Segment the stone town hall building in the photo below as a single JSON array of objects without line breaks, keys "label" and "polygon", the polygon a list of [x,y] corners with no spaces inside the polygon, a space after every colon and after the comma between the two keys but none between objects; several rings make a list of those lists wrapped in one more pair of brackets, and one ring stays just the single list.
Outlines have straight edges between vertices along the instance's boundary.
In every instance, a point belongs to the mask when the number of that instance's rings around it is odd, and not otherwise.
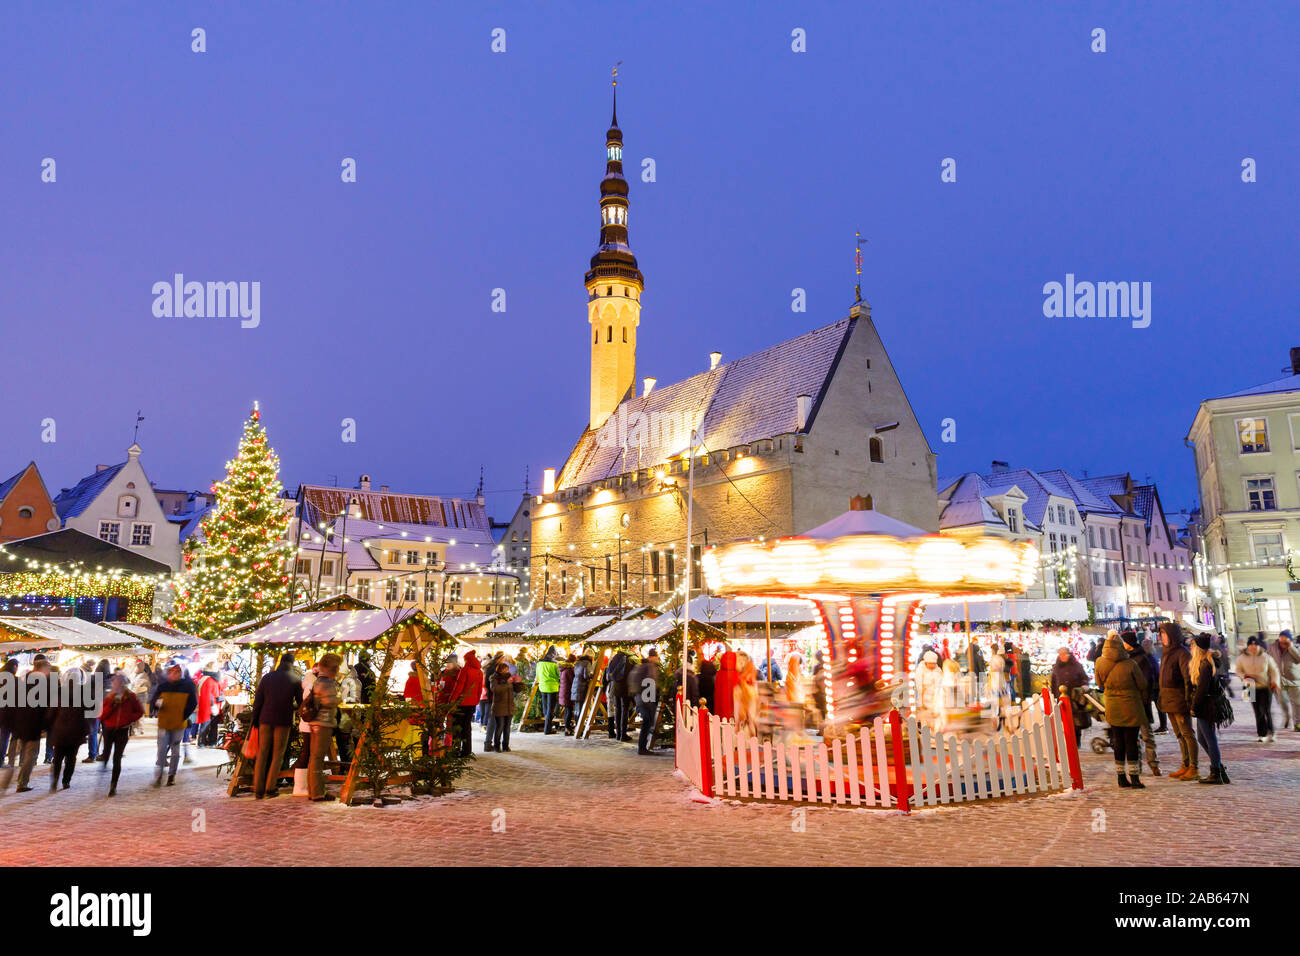
[{"label": "stone town hall building", "polygon": [[[848,510],[851,498],[862,496],[878,511],[927,530],[938,530],[935,459],[871,318],[870,307],[859,300],[844,318],[725,364],[715,352],[709,369],[678,383],[658,386],[648,377],[637,392],[636,351],[645,281],[628,241],[628,181],[623,177],[623,141],[616,110],[606,138],[606,172],[600,188],[601,242],[585,276],[591,361],[589,422],[559,473],[533,502],[530,579],[535,607],[543,593],[549,606],[665,604],[683,587],[686,564],[687,460],[692,430],[699,434],[694,464],[693,557],[707,544],[799,534]],[[703,584],[697,565],[693,589]]]}]

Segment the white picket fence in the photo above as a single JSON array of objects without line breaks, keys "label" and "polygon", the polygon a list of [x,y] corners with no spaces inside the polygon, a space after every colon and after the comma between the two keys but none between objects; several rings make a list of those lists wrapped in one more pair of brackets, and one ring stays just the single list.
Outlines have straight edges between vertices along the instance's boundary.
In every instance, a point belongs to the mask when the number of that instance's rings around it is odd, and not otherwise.
[{"label": "white picket fence", "polygon": [[678,767],[704,795],[884,808],[929,806],[1026,794],[1043,794],[1081,785],[1072,729],[1066,725],[1067,712],[1036,697],[1016,707],[1000,732],[982,736],[945,735],[919,725],[914,717],[877,717],[871,726],[834,740],[796,743],[779,738],[761,741],[749,733],[737,733],[733,722],[678,702],[676,749]]}]

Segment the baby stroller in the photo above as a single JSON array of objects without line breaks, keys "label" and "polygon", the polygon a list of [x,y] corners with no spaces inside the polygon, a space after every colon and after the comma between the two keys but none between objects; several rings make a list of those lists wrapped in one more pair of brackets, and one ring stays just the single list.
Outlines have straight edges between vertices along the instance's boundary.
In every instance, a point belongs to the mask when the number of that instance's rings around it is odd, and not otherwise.
[{"label": "baby stroller", "polygon": [[1105,722],[1105,710],[1104,705],[1098,698],[1095,691],[1083,690],[1079,692],[1087,713],[1098,726],[1099,734],[1091,738],[1090,745],[1093,752],[1097,754],[1103,754],[1112,748],[1111,740]]}]

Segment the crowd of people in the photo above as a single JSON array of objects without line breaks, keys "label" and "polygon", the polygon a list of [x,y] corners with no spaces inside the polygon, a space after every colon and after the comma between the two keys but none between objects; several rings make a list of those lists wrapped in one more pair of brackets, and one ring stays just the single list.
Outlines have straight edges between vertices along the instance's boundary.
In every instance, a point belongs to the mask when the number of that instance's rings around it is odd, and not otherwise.
[{"label": "crowd of people", "polygon": [[[229,690],[236,682],[229,664],[219,668],[213,660],[205,664],[174,658],[155,670],[145,659],[135,661],[131,674],[107,660],[84,659],[79,665],[62,670],[43,654],[36,654],[27,673],[20,675],[18,657],[8,659],[2,669],[30,688],[41,682],[88,684],[95,681],[98,695],[24,693],[21,703],[0,702],[0,791],[7,790],[16,773],[16,792],[28,792],[44,738],[44,763],[51,766],[49,791],[70,789],[77,764],[100,764],[100,771],[111,772],[108,796],[116,796],[123,756],[130,738],[139,734],[144,716],[157,717],[158,727],[154,785],[173,784],[180,762],[193,762],[188,748],[216,746],[216,727]],[[88,711],[88,700],[97,705]],[[79,757],[84,744],[87,756]]]}]

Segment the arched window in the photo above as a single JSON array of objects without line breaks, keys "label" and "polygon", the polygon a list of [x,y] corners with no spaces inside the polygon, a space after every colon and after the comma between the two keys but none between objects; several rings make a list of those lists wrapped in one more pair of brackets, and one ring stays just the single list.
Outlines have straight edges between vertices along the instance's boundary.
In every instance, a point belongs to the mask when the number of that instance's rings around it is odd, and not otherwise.
[{"label": "arched window", "polygon": [[612,325],[609,325],[607,332],[607,342],[612,342]]},{"label": "arched window", "polygon": [[869,448],[870,460],[873,462],[883,462],[883,449],[881,440],[875,436],[869,439]]}]

